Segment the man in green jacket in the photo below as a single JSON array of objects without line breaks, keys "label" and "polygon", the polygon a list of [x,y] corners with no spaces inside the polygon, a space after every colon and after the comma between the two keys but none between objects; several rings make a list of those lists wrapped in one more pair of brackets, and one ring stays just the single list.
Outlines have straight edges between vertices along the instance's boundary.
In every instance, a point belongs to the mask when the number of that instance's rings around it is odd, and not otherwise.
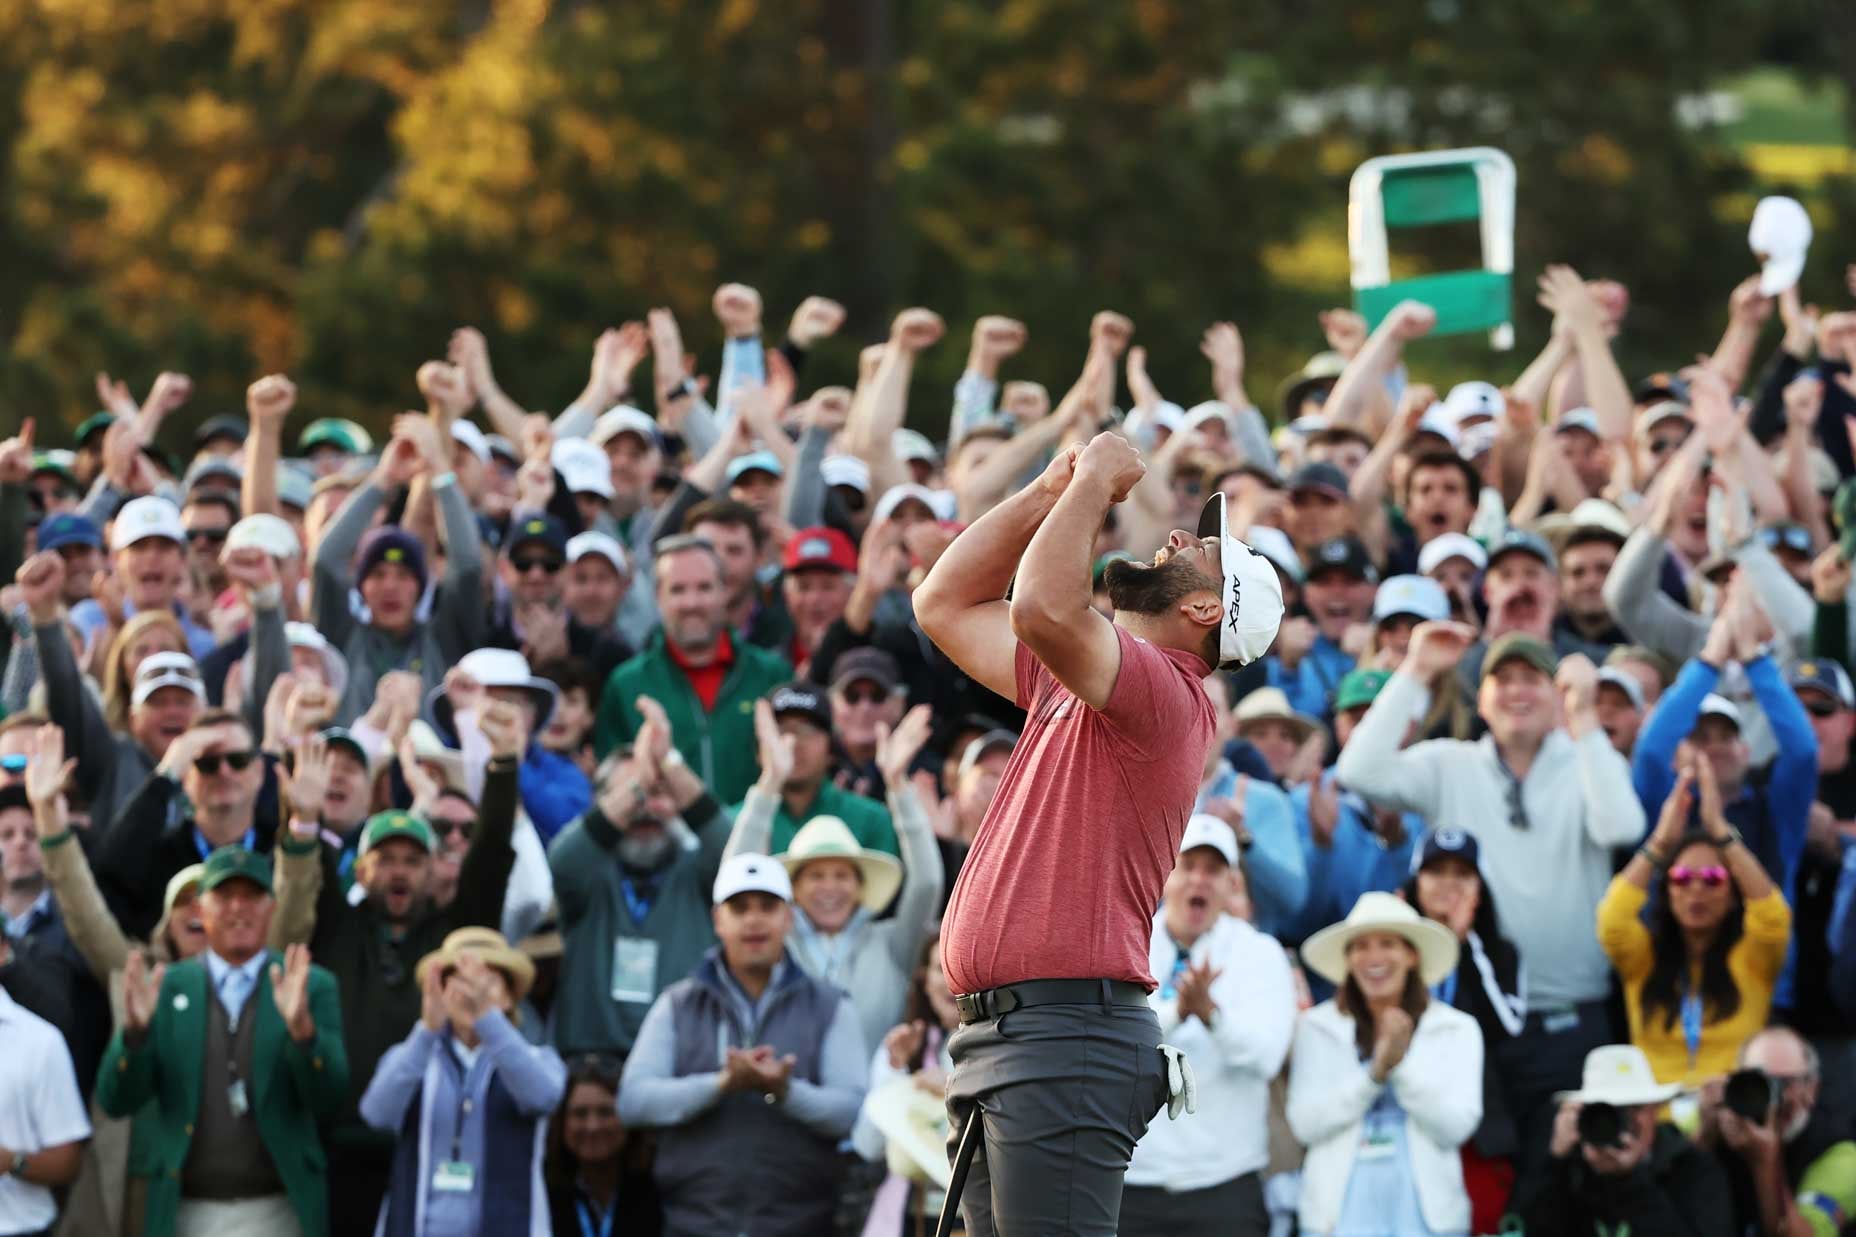
[{"label": "man in green jacket", "polygon": [[791,666],[776,654],[733,639],[728,633],[721,561],[708,541],[682,534],[659,543],[655,562],[656,602],[663,621],[640,654],[616,667],[604,688],[595,731],[595,749],[602,760],[616,747],[634,740],[643,722],[636,701],[642,695],[658,701],[668,714],[677,747],[689,765],[722,803],[739,801],[758,775],[753,714],[755,700],[792,676]]},{"label": "man in green jacket", "polygon": [[200,910],[209,948],[197,958],[148,970],[139,951],[132,951],[125,968],[123,1021],[100,1067],[96,1100],[105,1113],[123,1119],[146,1107],[150,1180],[144,1233],[151,1237],[198,1231],[263,1233],[270,1237],[329,1237],[326,1162],[316,1123],[338,1109],[349,1085],[337,985],[329,972],[311,965],[308,948],[294,945],[282,956],[263,948],[275,910],[269,859],[239,846],[225,846],[208,856],[200,882]]}]

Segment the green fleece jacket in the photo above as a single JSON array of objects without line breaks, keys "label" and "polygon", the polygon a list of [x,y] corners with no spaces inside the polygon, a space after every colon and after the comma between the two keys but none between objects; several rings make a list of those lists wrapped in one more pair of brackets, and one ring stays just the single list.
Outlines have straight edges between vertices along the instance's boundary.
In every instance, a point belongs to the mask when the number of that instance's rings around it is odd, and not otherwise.
[{"label": "green fleece jacket", "polygon": [[733,642],[733,662],[727,672],[713,710],[705,712],[682,669],[672,659],[661,628],[653,633],[643,651],[614,669],[603,690],[595,730],[595,749],[601,760],[619,745],[631,742],[643,721],[634,701],[641,695],[650,696],[664,708],[672,731],[674,745],[716,798],[725,803],[739,802],[759,775],[754,727],[754,702],[794,677],[790,664],[778,655],[738,640]]}]

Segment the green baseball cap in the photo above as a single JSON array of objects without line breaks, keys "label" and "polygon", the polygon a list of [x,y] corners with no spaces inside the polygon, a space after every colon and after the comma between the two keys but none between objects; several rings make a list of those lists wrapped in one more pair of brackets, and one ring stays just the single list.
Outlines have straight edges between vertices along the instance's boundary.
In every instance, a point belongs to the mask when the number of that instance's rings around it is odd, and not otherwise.
[{"label": "green baseball cap", "polygon": [[1557,673],[1558,655],[1548,644],[1524,632],[1510,632],[1497,639],[1487,650],[1481,667],[1481,678],[1486,679],[1508,661],[1520,659],[1550,677]]},{"label": "green baseball cap", "polygon": [[202,866],[199,889],[203,895],[229,880],[240,879],[251,881],[266,893],[272,892],[272,865],[268,857],[256,853],[240,845],[227,845],[214,850],[207,858]]},{"label": "green baseball cap", "polygon": [[358,759],[365,769],[371,769],[371,761],[368,751],[357,736],[347,728],[335,726],[323,729],[319,735],[328,745],[344,747]]},{"label": "green baseball cap", "polygon": [[1341,680],[1337,687],[1334,708],[1337,713],[1371,704],[1384,686],[1391,679],[1391,672],[1385,670],[1360,668],[1348,672]]},{"label": "green baseball cap", "polygon": [[431,828],[425,821],[403,810],[388,810],[371,816],[364,825],[359,853],[364,854],[390,838],[401,837],[414,841],[429,853],[435,850],[435,841]]},{"label": "green baseball cap", "polygon": [[75,471],[75,456],[72,451],[61,449],[51,449],[37,452],[32,456],[31,474],[52,474],[58,476],[74,489],[82,490]]},{"label": "green baseball cap", "polygon": [[115,415],[107,411],[99,411],[82,421],[76,431],[76,442],[82,447],[92,435],[105,431],[118,420]]},{"label": "green baseball cap", "polygon": [[308,425],[299,437],[298,449],[307,452],[318,446],[327,445],[336,447],[350,454],[365,454],[373,449],[371,437],[361,426],[349,420],[340,418],[321,418]]}]

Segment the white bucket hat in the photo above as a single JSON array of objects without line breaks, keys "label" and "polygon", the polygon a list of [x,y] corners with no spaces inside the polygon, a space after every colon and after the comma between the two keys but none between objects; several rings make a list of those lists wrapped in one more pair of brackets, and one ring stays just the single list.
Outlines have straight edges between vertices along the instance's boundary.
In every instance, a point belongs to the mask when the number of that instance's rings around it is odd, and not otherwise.
[{"label": "white bucket hat", "polygon": [[861,904],[874,913],[881,911],[893,899],[901,884],[902,872],[900,863],[891,855],[862,848],[846,823],[837,816],[820,815],[807,822],[793,837],[786,851],[775,857],[793,878],[807,862],[824,859],[838,859],[850,862],[858,868],[862,877]]},{"label": "white bucket hat", "polygon": [[[457,666],[485,688],[514,688],[526,690],[534,699],[537,712],[532,734],[538,737],[546,727],[558,701],[559,689],[552,681],[533,675],[526,657],[518,651],[498,648],[482,648],[465,655]],[[441,726],[455,734],[456,728],[452,706],[446,695],[444,687],[440,685],[429,693],[426,702],[428,711]]]},{"label": "white bucket hat", "polygon": [[1371,933],[1391,933],[1401,936],[1419,952],[1419,976],[1426,987],[1434,986],[1457,969],[1460,946],[1454,934],[1442,925],[1420,916],[1416,910],[1398,896],[1380,891],[1362,894],[1344,921],[1319,931],[1305,942],[1299,951],[1306,967],[1338,987],[1348,978],[1347,950],[1354,939]]},{"label": "white bucket hat", "polygon": [[1576,1091],[1559,1092],[1555,1097],[1557,1102],[1573,1101],[1583,1104],[1603,1103],[1623,1107],[1665,1104],[1681,1092],[1681,1084],[1658,1084],[1648,1061],[1641,1049],[1631,1045],[1606,1045],[1592,1050],[1585,1058],[1581,1088]]},{"label": "white bucket hat", "polygon": [[1220,568],[1222,576],[1222,614],[1218,663],[1220,668],[1247,664],[1263,656],[1275,638],[1285,611],[1280,582],[1272,563],[1229,533],[1226,494],[1214,493],[1202,509],[1197,531],[1199,538],[1216,537],[1220,545]]}]

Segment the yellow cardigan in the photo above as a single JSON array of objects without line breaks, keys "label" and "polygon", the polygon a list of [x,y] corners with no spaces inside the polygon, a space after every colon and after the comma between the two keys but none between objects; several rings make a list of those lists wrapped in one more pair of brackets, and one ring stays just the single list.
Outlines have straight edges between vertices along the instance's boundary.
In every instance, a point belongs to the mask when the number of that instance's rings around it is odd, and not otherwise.
[{"label": "yellow cardigan", "polygon": [[1597,909],[1597,936],[1622,981],[1632,1043],[1644,1052],[1659,1083],[1697,1087],[1705,1080],[1731,1072],[1743,1042],[1767,1023],[1775,986],[1786,957],[1791,933],[1791,911],[1781,891],[1745,903],[1743,936],[1731,949],[1727,963],[1740,994],[1739,1008],[1730,1019],[1705,1022],[1694,1064],[1690,1064],[1680,1017],[1667,1027],[1661,1009],[1646,1023],[1642,1003],[1643,986],[1653,967],[1651,935],[1639,916],[1649,894],[1620,875],[1614,878]]}]

